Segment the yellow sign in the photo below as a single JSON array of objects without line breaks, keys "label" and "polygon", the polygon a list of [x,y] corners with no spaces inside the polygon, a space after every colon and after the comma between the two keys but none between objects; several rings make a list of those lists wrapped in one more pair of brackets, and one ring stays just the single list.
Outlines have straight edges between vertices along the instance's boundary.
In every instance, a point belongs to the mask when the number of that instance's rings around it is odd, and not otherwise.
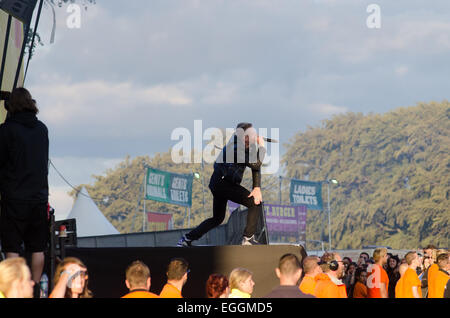
[{"label": "yellow sign", "polygon": [[[2,81],[1,90],[6,91],[11,91],[13,87],[16,73],[18,66],[24,36],[23,23],[12,16],[9,39],[7,42],[8,47],[7,52],[5,68]],[[0,66],[4,50],[8,18],[9,15],[0,9]],[[0,107],[0,123],[4,122],[6,116],[6,112],[2,101]],[[23,86],[24,69],[22,61],[21,69],[19,77],[18,86]]]}]

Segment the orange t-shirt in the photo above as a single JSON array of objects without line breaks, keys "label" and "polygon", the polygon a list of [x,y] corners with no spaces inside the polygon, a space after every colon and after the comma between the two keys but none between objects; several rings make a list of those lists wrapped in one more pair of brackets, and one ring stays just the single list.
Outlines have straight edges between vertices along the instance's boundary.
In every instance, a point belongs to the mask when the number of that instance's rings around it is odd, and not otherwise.
[{"label": "orange t-shirt", "polygon": [[163,288],[159,296],[161,298],[183,298],[180,289],[179,291],[176,287],[169,283],[167,283]]},{"label": "orange t-shirt", "polygon": [[159,296],[155,294],[145,290],[134,290],[136,291],[132,291],[126,295],[121,298],[159,298]]},{"label": "orange t-shirt", "polygon": [[353,294],[353,298],[366,298],[368,297],[368,293],[366,285],[358,281],[357,281],[354,287]]},{"label": "orange t-shirt", "polygon": [[427,282],[428,280],[428,288],[429,290],[434,288],[433,283],[434,285],[434,274],[436,274],[439,270],[439,266],[435,263],[436,264],[432,264],[428,269]]},{"label": "orange t-shirt", "polygon": [[316,276],[316,286],[313,295],[319,298],[347,298],[346,289],[344,284],[336,285],[330,278],[327,274],[323,273]]},{"label": "orange t-shirt", "polygon": [[417,274],[413,269],[409,268],[408,268],[403,276],[404,277],[401,277],[397,283],[395,290],[395,294],[396,298],[414,298],[414,296],[412,290],[412,288],[416,285],[419,296],[421,297],[422,294],[421,289],[421,282]]},{"label": "orange t-shirt", "polygon": [[445,272],[441,270],[439,270],[435,273],[433,273],[433,284],[429,284],[428,291],[428,298],[443,298],[444,296],[445,288],[447,283],[449,279],[449,275]]},{"label": "orange t-shirt", "polygon": [[305,276],[302,281],[299,287],[300,290],[304,293],[313,295],[315,290],[316,282],[315,278],[310,276]]},{"label": "orange t-shirt", "polygon": [[388,276],[386,272],[380,265],[376,264],[371,264],[373,265],[369,265],[367,282],[366,283],[368,295],[367,298],[381,298],[381,293],[380,284],[384,284],[387,296],[388,291],[389,281]]}]

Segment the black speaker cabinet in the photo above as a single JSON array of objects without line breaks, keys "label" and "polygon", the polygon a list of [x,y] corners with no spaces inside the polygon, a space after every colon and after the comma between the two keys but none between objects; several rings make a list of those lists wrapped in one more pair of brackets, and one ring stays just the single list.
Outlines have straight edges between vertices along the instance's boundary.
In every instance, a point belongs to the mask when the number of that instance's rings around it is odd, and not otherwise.
[{"label": "black speaker cabinet", "polygon": [[0,0],[0,9],[1,9],[24,23],[25,24],[30,24],[32,19],[33,14],[37,1],[38,0]]}]

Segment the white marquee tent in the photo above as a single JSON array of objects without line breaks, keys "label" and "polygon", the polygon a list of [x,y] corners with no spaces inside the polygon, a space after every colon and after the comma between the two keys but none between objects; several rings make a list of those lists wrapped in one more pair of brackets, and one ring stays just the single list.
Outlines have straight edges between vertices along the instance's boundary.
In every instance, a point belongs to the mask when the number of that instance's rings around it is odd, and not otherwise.
[{"label": "white marquee tent", "polygon": [[120,234],[120,233],[108,220],[98,208],[97,206],[89,195],[86,189],[83,187],[76,200],[71,211],[66,219],[76,219],[77,237],[83,237],[96,236]]}]

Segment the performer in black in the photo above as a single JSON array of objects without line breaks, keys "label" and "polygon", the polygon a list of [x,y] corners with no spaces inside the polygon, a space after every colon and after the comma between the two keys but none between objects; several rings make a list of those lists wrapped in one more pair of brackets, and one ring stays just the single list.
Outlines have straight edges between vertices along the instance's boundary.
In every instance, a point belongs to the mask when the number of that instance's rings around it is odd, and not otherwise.
[{"label": "performer in black", "polygon": [[[248,210],[247,222],[242,241],[242,245],[253,245],[258,244],[254,236],[256,230],[258,219],[262,213],[261,174],[261,167],[266,151],[263,137],[258,136],[251,123],[240,123],[237,127],[236,132],[222,151],[214,164],[214,171],[210,180],[209,187],[213,195],[213,217],[208,219],[203,222],[196,228],[182,237],[176,246],[183,247],[191,247],[192,241],[200,239],[205,233],[218,226],[222,223],[225,217],[228,200],[246,206]],[[240,185],[246,167],[250,167],[252,171],[253,187],[252,193]]]}]

